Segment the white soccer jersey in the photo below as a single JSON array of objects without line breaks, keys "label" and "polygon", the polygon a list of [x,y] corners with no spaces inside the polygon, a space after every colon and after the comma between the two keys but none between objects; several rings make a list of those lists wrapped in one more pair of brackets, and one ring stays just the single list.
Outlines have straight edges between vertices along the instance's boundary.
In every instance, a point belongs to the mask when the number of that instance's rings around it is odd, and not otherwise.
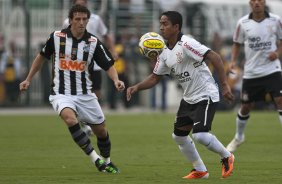
[{"label": "white soccer jersey", "polygon": [[237,24],[236,30],[233,37],[233,41],[237,43],[244,44],[245,55],[246,59],[244,67],[244,73],[243,78],[249,79],[253,78],[262,77],[281,70],[281,65],[279,59],[277,59],[274,61],[270,61],[268,58],[269,52],[276,51],[277,49],[277,41],[282,39],[282,23],[280,17],[276,15],[266,12],[266,17],[262,22],[257,22],[252,19],[252,14],[246,15],[240,19]]},{"label": "white soccer jersey", "polygon": [[219,102],[219,94],[218,87],[208,67],[204,61],[205,55],[209,52],[209,48],[201,44],[194,39],[190,37],[181,34],[178,41],[173,49],[165,48],[158,58],[158,60],[156,64],[153,72],[158,75],[164,75],[169,74],[179,82],[183,89],[183,99],[190,104],[194,104],[202,100],[210,99],[214,102]]},{"label": "white soccer jersey", "polygon": [[84,36],[79,40],[73,38],[70,28],[68,28],[61,31],[56,31],[51,34],[45,45],[41,51],[40,54],[48,59],[53,59],[52,71],[53,79],[51,91],[51,94],[79,95],[82,94],[91,94],[92,85],[92,81],[90,79],[90,75],[93,75],[93,71],[94,59],[99,66],[105,70],[107,70],[115,63],[109,52],[97,38],[91,34],[85,31]]},{"label": "white soccer jersey", "polygon": [[[103,41],[103,37],[108,33],[108,29],[107,28],[100,16],[96,14],[92,13],[90,16],[89,21],[86,28],[88,32],[98,37],[99,39]],[[68,18],[64,20],[63,27],[64,29],[68,27],[69,25],[69,20]],[[95,62],[94,65],[94,70],[101,70],[101,69]]]}]

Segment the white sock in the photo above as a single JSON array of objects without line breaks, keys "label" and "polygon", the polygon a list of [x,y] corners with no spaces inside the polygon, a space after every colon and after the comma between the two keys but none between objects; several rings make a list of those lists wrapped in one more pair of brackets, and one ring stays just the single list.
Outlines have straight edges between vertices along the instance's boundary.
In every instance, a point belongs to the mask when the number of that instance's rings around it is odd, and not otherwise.
[{"label": "white sock", "polygon": [[279,114],[279,119],[282,126],[282,110],[278,110]]},{"label": "white sock", "polygon": [[90,156],[92,162],[95,164],[95,162],[98,158],[101,159],[101,157],[97,154],[95,150],[94,150],[90,153],[89,157]]},{"label": "white sock", "polygon": [[207,132],[198,132],[200,133],[195,133],[193,134],[193,138],[198,142],[204,145],[208,149],[220,155],[222,157],[220,158],[225,158],[231,156],[231,154],[223,145],[215,136]]},{"label": "white sock", "polygon": [[189,137],[191,136],[177,136],[174,134],[172,134],[173,139],[174,139],[183,155],[185,156],[187,160],[191,162],[195,170],[196,169],[198,171],[207,171],[207,169],[204,164],[202,160],[199,155],[194,143],[193,144],[193,140]]},{"label": "white sock", "polygon": [[107,164],[109,164],[111,162],[110,157],[106,158],[102,157],[103,159],[106,163]]},{"label": "white sock", "polygon": [[247,119],[239,119],[239,118],[237,115],[236,122],[236,131],[235,138],[241,140],[243,139],[244,135],[244,131],[246,127],[247,122],[248,120],[249,114],[247,115],[242,116],[239,110],[238,115],[242,117],[246,117]]}]

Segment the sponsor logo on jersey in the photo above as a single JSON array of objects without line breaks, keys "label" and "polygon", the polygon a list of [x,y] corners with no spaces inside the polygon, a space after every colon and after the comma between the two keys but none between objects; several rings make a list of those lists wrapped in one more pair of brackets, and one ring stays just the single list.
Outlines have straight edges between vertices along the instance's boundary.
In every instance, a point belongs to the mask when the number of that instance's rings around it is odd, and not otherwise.
[{"label": "sponsor logo on jersey", "polygon": [[58,32],[54,34],[57,36],[60,37],[66,37],[66,34],[61,32]]},{"label": "sponsor logo on jersey", "polygon": [[257,36],[258,37],[248,37],[249,47],[249,48],[254,50],[256,51],[263,50],[267,50],[271,49],[271,45],[272,45],[271,41],[265,41],[267,42],[261,41],[261,37]]},{"label": "sponsor logo on jersey", "polygon": [[186,48],[196,55],[200,57],[203,57],[203,55],[198,51],[193,48],[186,42],[185,41],[184,45]]},{"label": "sponsor logo on jersey", "polygon": [[171,71],[172,76],[180,82],[178,83],[183,83],[191,80],[191,79],[190,75],[188,71],[185,71],[181,73],[176,73],[175,68],[172,68]]},{"label": "sponsor logo on jersey", "polygon": [[63,70],[77,71],[81,72],[86,71],[86,61],[69,60],[64,59],[60,59],[59,66],[60,69]]}]

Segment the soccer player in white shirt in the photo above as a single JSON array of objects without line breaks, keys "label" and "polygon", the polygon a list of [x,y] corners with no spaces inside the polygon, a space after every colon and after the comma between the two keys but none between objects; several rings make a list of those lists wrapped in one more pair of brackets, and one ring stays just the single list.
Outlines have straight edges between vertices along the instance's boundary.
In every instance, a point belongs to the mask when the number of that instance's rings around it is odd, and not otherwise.
[{"label": "soccer player in white shirt", "polygon": [[250,14],[244,16],[238,21],[236,29],[234,33],[233,40],[232,54],[230,68],[231,72],[236,65],[241,45],[244,44],[244,48],[246,60],[244,66],[243,81],[241,95],[241,106],[238,112],[236,120],[236,133],[234,139],[228,144],[227,149],[233,153],[239,145],[243,143],[245,139],[244,132],[248,120],[250,116],[250,112],[255,102],[264,101],[266,93],[269,93],[272,97],[279,113],[279,118],[282,125],[282,85],[281,64],[279,58],[279,56],[282,51],[282,23],[280,17],[265,10],[265,0],[250,0],[249,3],[252,10]]},{"label": "soccer player in white shirt", "polygon": [[[111,143],[105,123],[105,118],[96,96],[91,90],[92,84],[90,77],[93,71],[94,60],[97,60],[97,64],[106,71],[108,75],[112,80],[117,90],[122,91],[125,87],[123,82],[119,80],[117,72],[113,66],[114,60],[109,52],[103,45],[99,39],[86,31],[86,26],[90,16],[90,12],[85,6],[75,5],[69,11],[70,26],[66,29],[53,32],[48,39],[44,47],[34,60],[27,77],[20,85],[20,90],[24,91],[28,89],[31,81],[34,76],[41,68],[45,58],[50,59],[52,58],[53,78],[51,92],[49,99],[55,111],[59,114],[61,118],[67,126],[73,139],[80,148],[88,155],[99,171],[104,172],[115,173],[119,172],[118,168],[112,163],[110,159]],[[91,127],[97,138],[97,143],[101,156],[97,154],[88,137],[82,130],[79,124],[79,121],[87,122]]]},{"label": "soccer player in white shirt", "polygon": [[212,75],[205,62],[207,59],[211,62],[218,74],[223,96],[226,100],[230,102],[234,100],[234,96],[232,94],[226,78],[222,60],[216,53],[192,38],[181,34],[182,22],[182,15],[174,10],[162,13],[160,20],[160,30],[163,36],[167,41],[167,46],[159,56],[152,74],[142,81],[127,89],[127,97],[129,101],[132,95],[138,91],[151,88],[157,84],[161,79],[163,75],[171,75],[182,86],[184,93],[177,113],[172,136],[181,151],[187,159],[193,166],[193,170],[187,175],[182,178],[190,179],[208,178],[209,174],[206,167],[198,153],[196,148],[189,134],[191,130],[193,139],[204,146],[211,151],[219,154],[222,162],[222,178],[230,177],[233,169],[234,155],[230,153],[214,135],[209,132],[212,126],[212,121],[216,110],[216,106],[219,101],[219,89]]},{"label": "soccer player in white shirt", "polygon": [[[116,53],[114,43],[112,38],[108,32],[108,29],[99,15],[92,13],[91,14],[86,28],[88,32],[98,37],[98,38],[103,40],[108,48],[112,55],[114,60],[118,59],[118,54]],[[102,99],[101,89],[102,85],[102,69],[94,61],[94,71],[92,76],[91,74],[91,79],[93,82],[93,87],[92,89],[98,98],[98,99],[101,103]],[[91,127],[88,126],[83,123],[81,123],[82,128],[85,133],[89,136],[92,136],[93,134]],[[87,0],[73,0],[73,4],[76,5],[81,5],[87,7]],[[68,18],[64,20],[62,28],[67,28],[69,25],[69,20]]]}]

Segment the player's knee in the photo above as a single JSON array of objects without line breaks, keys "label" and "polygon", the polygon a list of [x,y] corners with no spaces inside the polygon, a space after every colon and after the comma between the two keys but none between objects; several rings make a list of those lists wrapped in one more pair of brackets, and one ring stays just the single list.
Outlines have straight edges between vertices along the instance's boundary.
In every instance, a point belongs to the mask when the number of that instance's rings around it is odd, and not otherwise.
[{"label": "player's knee", "polygon": [[178,136],[173,133],[172,134],[172,138],[173,138],[177,145],[183,145],[187,139],[187,136]]},{"label": "player's knee", "polygon": [[200,132],[198,133],[193,133],[192,136],[195,141],[203,145],[208,146],[210,143],[213,135],[208,132]]}]

